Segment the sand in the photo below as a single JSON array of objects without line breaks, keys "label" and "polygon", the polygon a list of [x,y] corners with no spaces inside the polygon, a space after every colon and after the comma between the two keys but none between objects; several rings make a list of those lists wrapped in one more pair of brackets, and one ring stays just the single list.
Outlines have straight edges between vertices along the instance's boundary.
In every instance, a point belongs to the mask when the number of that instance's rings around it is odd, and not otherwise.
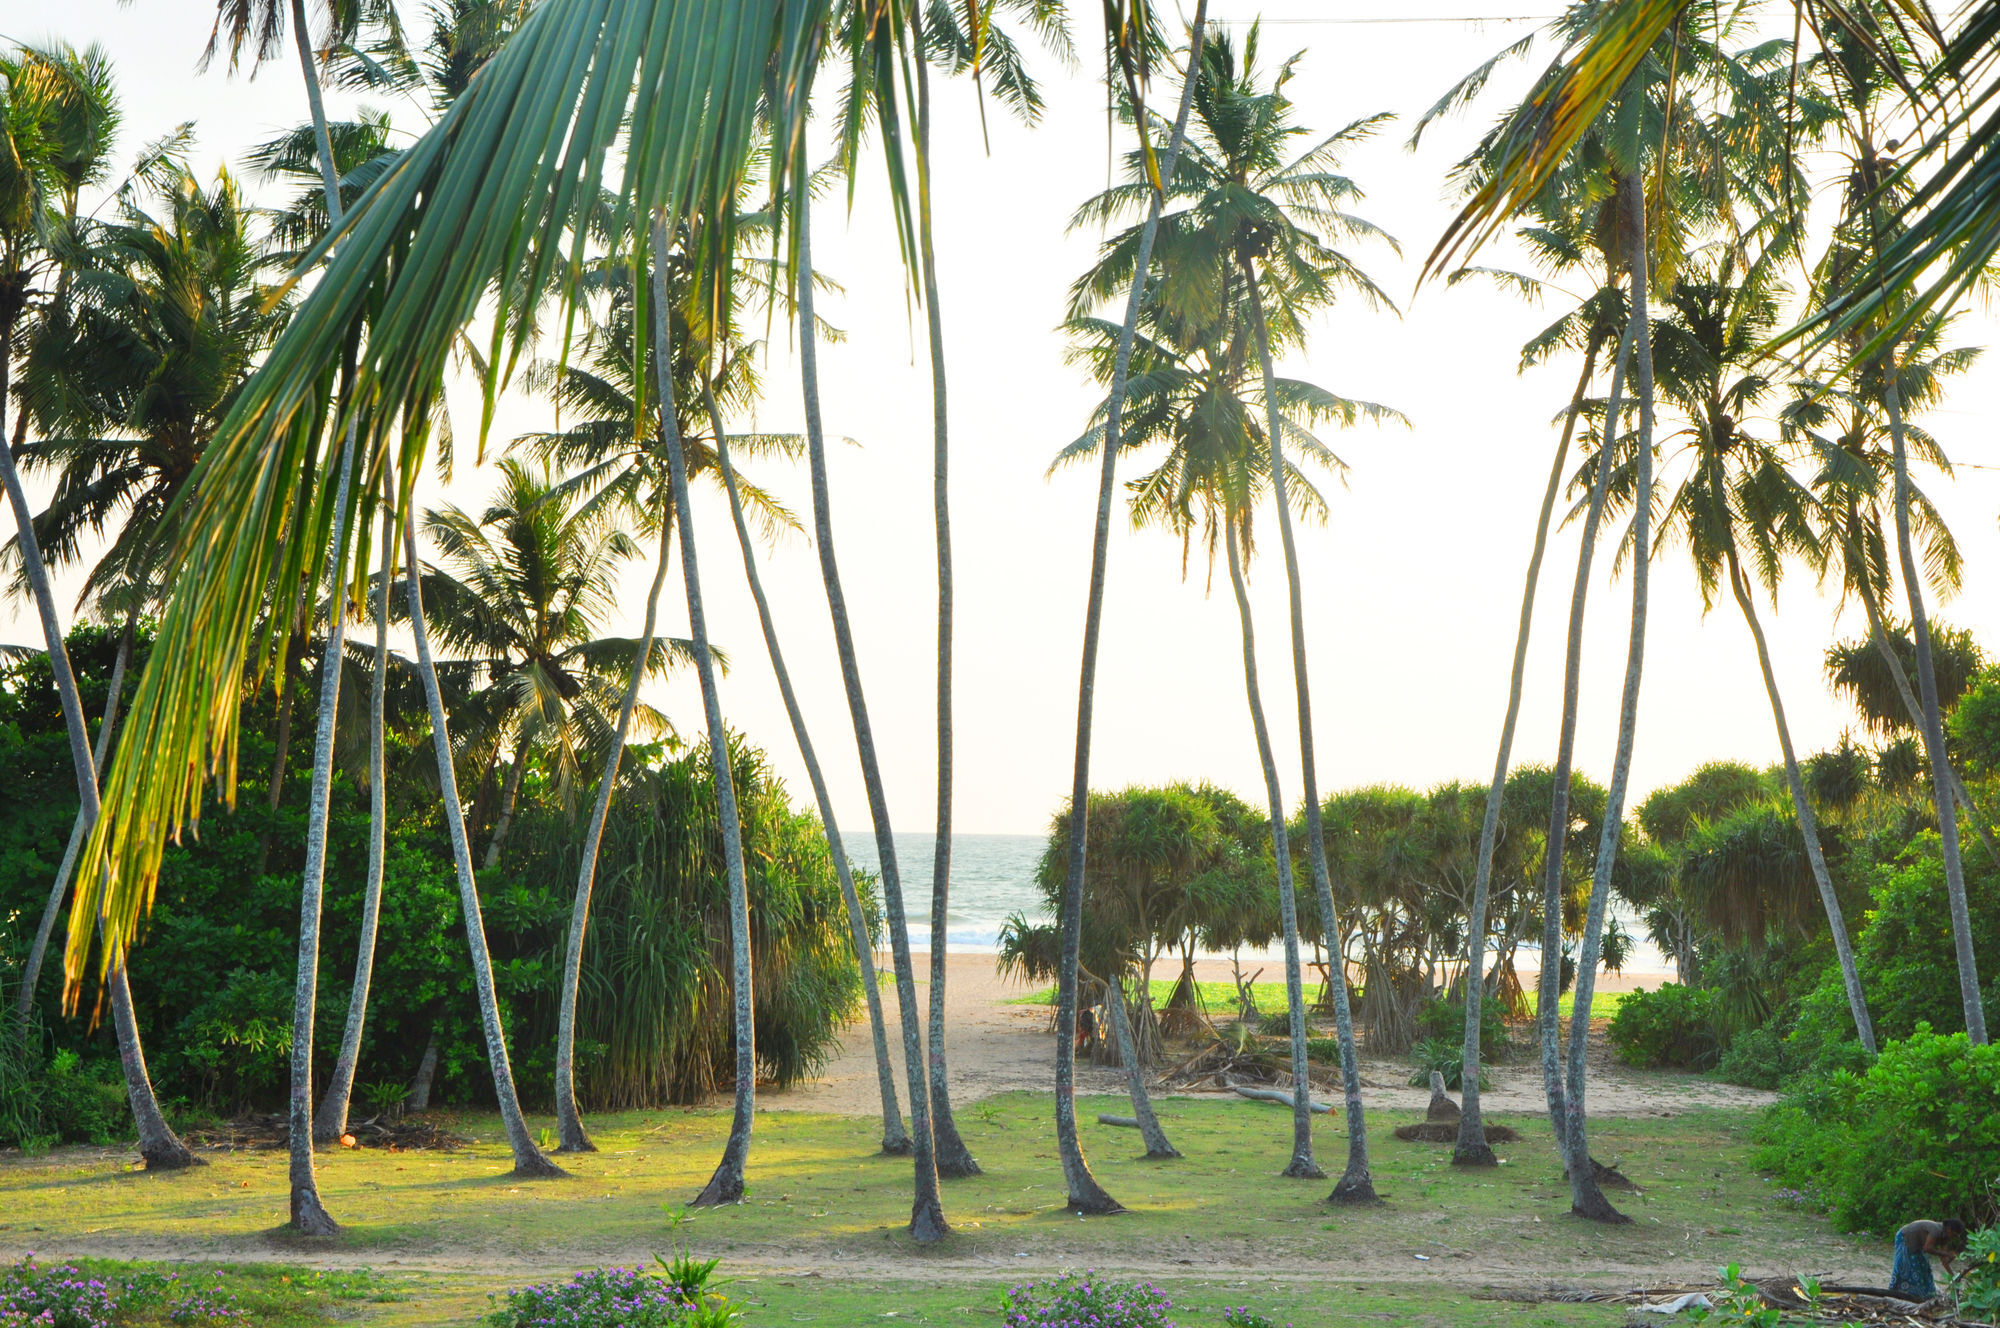
[{"label": "sand", "polygon": [[[947,958],[947,1018],[951,1093],[956,1105],[1011,1091],[1047,1091],[1053,1087],[1054,1043],[1047,1006],[1008,1004],[1037,987],[1000,977],[989,955],[953,954]],[[1589,1041],[1588,1108],[1593,1114],[1612,1116],[1670,1116],[1699,1108],[1761,1106],[1776,1100],[1777,1094],[1715,1082],[1694,1075],[1630,1069],[1614,1061],[1599,1027]],[[842,1031],[839,1050],[817,1079],[782,1091],[760,1089],[760,1108],[868,1116],[881,1110],[870,1027],[865,1016]],[[1539,1114],[1547,1109],[1538,1062],[1523,1050],[1513,1064],[1492,1066],[1482,1100],[1488,1111]],[[1361,1077],[1369,1106],[1424,1109],[1429,1090],[1407,1086],[1410,1066],[1398,1059],[1369,1059],[1364,1056]],[[1127,1085],[1123,1069],[1078,1064],[1078,1091],[1088,1093],[1124,1093]],[[893,982],[883,986],[884,1007],[899,1092],[904,1084],[899,1018]],[[1671,974],[1606,975],[1599,989],[1655,988]],[[1200,980],[1229,980],[1228,963],[1204,961],[1196,966]],[[928,954],[916,955],[919,974],[928,974]],[[928,983],[919,984],[919,999],[928,1004]],[[1262,980],[1272,980],[1274,966],[1267,966]]]}]

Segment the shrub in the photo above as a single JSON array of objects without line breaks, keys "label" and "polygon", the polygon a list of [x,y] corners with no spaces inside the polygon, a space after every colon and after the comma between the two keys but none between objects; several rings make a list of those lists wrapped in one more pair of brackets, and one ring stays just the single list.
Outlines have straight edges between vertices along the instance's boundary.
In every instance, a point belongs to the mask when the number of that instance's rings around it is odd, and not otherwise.
[{"label": "shrub", "polygon": [[1760,1128],[1757,1163],[1790,1185],[1824,1195],[1838,1227],[1852,1231],[1892,1232],[1913,1213],[1959,1217],[1970,1225],[1984,1225],[1996,1216],[1993,1187],[2000,1174],[2000,1046],[1972,1046],[1963,1032],[1940,1036],[1923,1024],[1908,1039],[1888,1045],[1865,1076],[1839,1070],[1821,1080],[1803,1080]]},{"label": "shrub", "polygon": [[1073,1324],[1086,1324],[1093,1328],[1174,1328],[1174,1322],[1167,1314],[1173,1303],[1159,1288],[1149,1283],[1101,1280],[1088,1270],[1082,1273],[1065,1273],[1048,1281],[1022,1283],[1009,1290],[1001,1300],[1002,1328],[1061,1328]]},{"label": "shrub", "polygon": [[[1431,1072],[1436,1071],[1442,1075],[1447,1088],[1457,1092],[1463,1088],[1463,1042],[1461,1038],[1445,1038],[1433,1037],[1420,1040],[1410,1049],[1414,1070],[1408,1082],[1413,1086],[1429,1086]],[[1489,1077],[1482,1072],[1479,1085],[1482,1091],[1490,1087]]]},{"label": "shrub", "polygon": [[[1421,1038],[1451,1040],[1462,1044],[1465,1026],[1465,1006],[1463,1001],[1429,1000],[1420,1005],[1417,1011],[1417,1024]],[[1513,1049],[1506,1022],[1506,1005],[1496,997],[1487,996],[1482,1001],[1480,1033],[1482,1063],[1505,1062],[1511,1058]]]},{"label": "shrub", "polygon": [[586,1270],[566,1281],[537,1284],[506,1293],[505,1305],[487,1318],[497,1328],[720,1328],[738,1318],[738,1312],[720,1297],[638,1269],[615,1267]]},{"label": "shrub", "polygon": [[1963,1260],[1965,1271],[1960,1296],[1960,1311],[1990,1321],[2000,1314],[2000,1227],[1991,1227],[1971,1234]]},{"label": "shrub", "polygon": [[122,1073],[114,1061],[103,1060],[83,1061],[74,1051],[58,1050],[49,1065],[43,1081],[44,1110],[60,1141],[105,1144],[131,1138],[134,1129]]},{"label": "shrub", "polygon": [[1645,1068],[1672,1067],[1708,1068],[1716,1064],[1720,1045],[1713,1029],[1713,993],[1668,982],[1651,994],[1642,988],[1634,990],[1619,1005],[1606,1033],[1618,1057],[1628,1064]]}]

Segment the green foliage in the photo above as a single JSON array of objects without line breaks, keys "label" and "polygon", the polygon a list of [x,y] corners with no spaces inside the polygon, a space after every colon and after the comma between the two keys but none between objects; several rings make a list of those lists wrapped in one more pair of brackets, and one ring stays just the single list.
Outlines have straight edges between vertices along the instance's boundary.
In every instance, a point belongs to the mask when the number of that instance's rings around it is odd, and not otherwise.
[{"label": "green foliage", "polygon": [[1972,769],[1983,774],[1990,774],[2000,771],[2000,670],[1988,669],[1982,673],[1948,716],[1947,727],[1955,751],[1961,754]]},{"label": "green foliage", "polygon": [[83,1061],[74,1051],[58,1050],[48,1066],[43,1081],[44,1121],[57,1141],[102,1144],[129,1138],[132,1132],[130,1109],[122,1076],[115,1062],[103,1060]]},{"label": "green foliage", "polygon": [[1695,1323],[1703,1323],[1714,1317],[1732,1325],[1742,1325],[1746,1328],[1775,1328],[1782,1320],[1783,1312],[1765,1301],[1756,1286],[1742,1277],[1740,1265],[1733,1263],[1720,1270],[1722,1289],[1710,1296],[1710,1308],[1694,1307],[1686,1312]]},{"label": "green foliage", "polygon": [[[1505,1004],[1496,998],[1488,995],[1482,1002],[1480,1026],[1481,1063],[1504,1063],[1512,1057],[1513,1047],[1507,1026]],[[1423,1038],[1464,1041],[1465,1005],[1463,1001],[1433,1000],[1420,1005],[1417,1012],[1418,1029]]]},{"label": "green foliage", "polygon": [[[1424,1037],[1411,1046],[1410,1054],[1414,1069],[1408,1081],[1411,1086],[1428,1086],[1433,1070],[1441,1074],[1448,1089],[1458,1091],[1463,1089],[1463,1062],[1464,1044],[1461,1036]],[[1489,1078],[1482,1070],[1480,1081],[1482,1091],[1491,1086]]]},{"label": "green foliage", "polygon": [[1963,1280],[1959,1293],[1961,1311],[1989,1321],[2000,1315],[2000,1227],[1989,1227],[1971,1233],[1962,1261],[1964,1269]]},{"label": "green foliage", "polygon": [[1958,1217],[1975,1226],[1995,1217],[1994,1181],[2000,1174],[2000,1046],[1972,1046],[1964,1033],[1937,1034],[1922,1024],[1909,1038],[1888,1045],[1864,1075],[1839,1070],[1821,1079],[1805,1078],[1762,1124],[1757,1162],[1790,1185],[1824,1195],[1841,1229],[1887,1234],[1916,1214]]},{"label": "green foliage", "polygon": [[1652,993],[1640,987],[1626,996],[1611,1021],[1606,1033],[1619,1058],[1628,1064],[1641,1067],[1709,1068],[1716,1063],[1720,1044],[1713,1027],[1714,996],[1711,991],[1668,982]]},{"label": "green foliage", "polygon": [[485,1320],[496,1328],[718,1328],[740,1316],[730,1307],[706,1302],[699,1289],[683,1288],[670,1280],[632,1268],[595,1268],[578,1273],[568,1281],[538,1284],[507,1292],[504,1305]]}]

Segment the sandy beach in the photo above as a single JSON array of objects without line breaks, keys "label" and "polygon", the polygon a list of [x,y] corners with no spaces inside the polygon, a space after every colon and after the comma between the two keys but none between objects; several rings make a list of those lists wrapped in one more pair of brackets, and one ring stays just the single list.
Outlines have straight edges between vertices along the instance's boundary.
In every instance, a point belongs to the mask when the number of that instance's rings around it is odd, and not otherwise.
[{"label": "sandy beach", "polygon": [[[1009,1004],[1036,988],[998,975],[990,954],[949,954],[946,1003],[953,1103],[961,1105],[1009,1091],[1048,1091],[1053,1085],[1054,1042],[1046,1006]],[[1672,1072],[1634,1070],[1617,1063],[1599,1033],[1589,1046],[1589,1107],[1593,1113],[1616,1116],[1668,1116],[1703,1107],[1762,1106],[1777,1095]],[[760,1091],[761,1107],[870,1116],[881,1109],[870,1030],[865,1016],[843,1030],[839,1050],[817,1079],[782,1091]],[[1490,1067],[1491,1087],[1481,1095],[1487,1108],[1496,1112],[1540,1113],[1546,1104],[1538,1063],[1518,1054],[1513,1064]],[[1408,1086],[1409,1066],[1400,1060],[1363,1059],[1362,1075],[1370,1106],[1424,1108],[1429,1092]],[[1124,1071],[1085,1064],[1078,1065],[1078,1091],[1093,1093],[1125,1093]],[[1670,973],[1604,974],[1599,990],[1622,991],[1672,980]],[[903,1081],[894,984],[884,983],[883,994],[899,1091]],[[1230,965],[1221,961],[1200,961],[1196,967],[1199,980],[1229,981]],[[919,973],[928,972],[928,954],[917,954]],[[1268,964],[1262,980],[1275,976]]]}]

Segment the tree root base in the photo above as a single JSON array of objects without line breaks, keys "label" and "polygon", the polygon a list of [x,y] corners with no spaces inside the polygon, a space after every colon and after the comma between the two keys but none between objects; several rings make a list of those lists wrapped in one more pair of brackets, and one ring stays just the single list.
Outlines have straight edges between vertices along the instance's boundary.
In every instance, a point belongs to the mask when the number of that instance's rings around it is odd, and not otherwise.
[{"label": "tree root base", "polygon": [[1344,1175],[1328,1197],[1328,1202],[1341,1206],[1370,1206],[1384,1203],[1376,1191],[1370,1174],[1364,1172],[1359,1175]]},{"label": "tree root base", "polygon": [[306,1188],[294,1188],[291,1195],[291,1218],[286,1230],[295,1235],[312,1238],[326,1238],[338,1235],[341,1229],[324,1208],[315,1190]]},{"label": "tree root base", "polygon": [[960,1179],[984,1175],[982,1168],[968,1153],[948,1161],[941,1157],[938,1161],[937,1170],[941,1179]]},{"label": "tree root base", "polygon": [[197,1156],[177,1138],[170,1138],[168,1142],[149,1149],[142,1149],[143,1168],[148,1171],[174,1171],[207,1165],[205,1161]]},{"label": "tree root base", "polygon": [[911,1237],[918,1244],[925,1245],[938,1243],[951,1234],[951,1229],[942,1212],[941,1205],[935,1200],[918,1202],[913,1208],[908,1230]]},{"label": "tree root base", "polygon": [[1317,1180],[1325,1178],[1326,1173],[1312,1159],[1295,1157],[1281,1174],[1284,1178]]},{"label": "tree root base", "polygon": [[521,1179],[553,1179],[568,1178],[569,1173],[552,1161],[538,1149],[531,1148],[525,1152],[516,1154],[512,1176]]},{"label": "tree root base", "polygon": [[1462,1139],[1454,1148],[1450,1163],[1454,1166],[1486,1168],[1498,1166],[1498,1159],[1490,1146],[1483,1141],[1469,1144]]},{"label": "tree root base", "polygon": [[725,1169],[719,1166],[706,1186],[690,1203],[691,1208],[711,1207],[742,1202],[745,1190],[745,1184],[741,1174],[725,1175]]},{"label": "tree root base", "polygon": [[1573,1216],[1607,1225],[1621,1225],[1630,1224],[1633,1219],[1613,1207],[1600,1196],[1596,1201],[1579,1204],[1573,1203],[1571,1211]]},{"label": "tree root base", "polygon": [[599,1151],[596,1146],[587,1136],[579,1132],[575,1138],[563,1138],[554,1151],[558,1154],[585,1154]]},{"label": "tree root base", "polygon": [[1144,1156],[1147,1161],[1162,1161],[1183,1158],[1183,1153],[1169,1145],[1163,1149],[1150,1149]]},{"label": "tree root base", "polygon": [[888,1156],[910,1156],[913,1151],[912,1141],[906,1136],[899,1138],[885,1138],[881,1145],[881,1154]]}]

